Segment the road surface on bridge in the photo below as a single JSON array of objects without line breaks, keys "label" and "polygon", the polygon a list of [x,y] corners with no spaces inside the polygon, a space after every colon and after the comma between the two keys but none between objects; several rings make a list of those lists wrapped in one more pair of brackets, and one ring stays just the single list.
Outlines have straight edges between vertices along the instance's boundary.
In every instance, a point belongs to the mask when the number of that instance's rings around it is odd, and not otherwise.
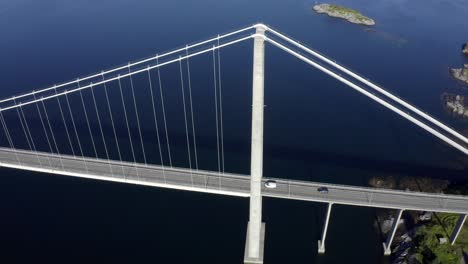
[{"label": "road surface on bridge", "polygon": [[[86,158],[63,155],[0,148],[0,166],[32,171],[118,182],[176,189],[236,196],[248,197],[250,193],[250,176],[228,173],[221,174],[213,171],[193,170],[182,168],[173,168],[100,159]],[[264,181],[275,180],[278,186],[274,189],[262,188],[262,195],[266,197],[331,203],[381,208],[458,213],[468,214],[468,197],[455,195],[436,194],[380,189],[365,187],[341,185],[264,177]],[[317,191],[319,187],[328,187],[328,193],[324,194]]]}]

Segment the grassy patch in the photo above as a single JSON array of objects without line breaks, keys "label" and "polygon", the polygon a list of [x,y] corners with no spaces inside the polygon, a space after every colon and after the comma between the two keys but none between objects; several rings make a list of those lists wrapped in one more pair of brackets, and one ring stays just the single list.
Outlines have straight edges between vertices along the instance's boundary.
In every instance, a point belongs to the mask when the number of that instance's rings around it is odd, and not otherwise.
[{"label": "grassy patch", "polygon": [[333,12],[339,13],[343,15],[352,14],[356,19],[361,20],[370,20],[370,18],[366,17],[356,10],[340,6],[336,5],[329,5],[329,10]]},{"label": "grassy patch", "polygon": [[[436,223],[442,226],[446,230],[448,238],[451,235],[460,216],[459,214],[441,213],[436,213],[437,218],[432,220],[434,221],[432,222],[436,221]],[[465,223],[458,237],[454,246],[454,247],[462,249],[468,252],[468,222],[465,221]],[[439,220],[436,219],[438,218]]]},{"label": "grassy patch", "polygon": [[462,230],[457,239],[456,244],[461,246],[466,250],[464,251],[468,251],[468,223],[466,220]]},{"label": "grassy patch", "polygon": [[461,75],[466,78],[468,78],[468,69],[462,69]]}]

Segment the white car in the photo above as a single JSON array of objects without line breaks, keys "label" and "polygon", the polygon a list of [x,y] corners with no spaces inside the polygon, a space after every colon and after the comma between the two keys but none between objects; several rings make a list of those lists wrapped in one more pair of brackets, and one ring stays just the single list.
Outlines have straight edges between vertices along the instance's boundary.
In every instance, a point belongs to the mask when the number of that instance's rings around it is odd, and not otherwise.
[{"label": "white car", "polygon": [[267,180],[264,185],[266,188],[273,189],[277,187],[277,185],[276,181],[272,180]]}]

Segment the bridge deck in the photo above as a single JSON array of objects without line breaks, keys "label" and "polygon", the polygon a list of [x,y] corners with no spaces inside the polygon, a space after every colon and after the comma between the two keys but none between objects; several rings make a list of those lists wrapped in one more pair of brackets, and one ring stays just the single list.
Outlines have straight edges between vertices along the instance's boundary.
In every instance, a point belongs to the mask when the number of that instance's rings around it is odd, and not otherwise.
[{"label": "bridge deck", "polygon": [[[184,190],[249,197],[250,176],[226,173],[221,175],[217,172],[203,171],[198,171],[180,168],[170,168],[152,165],[147,165],[88,158],[84,159],[66,155],[38,153],[28,151],[0,148],[0,166],[32,171],[87,178]],[[468,213],[468,197],[462,196],[387,190],[363,187],[351,186],[268,178],[264,176],[264,180],[277,180],[277,189],[262,188],[263,196],[279,198],[362,206],[384,208],[461,213]],[[322,194],[317,191],[317,187],[328,187],[328,194]]]}]

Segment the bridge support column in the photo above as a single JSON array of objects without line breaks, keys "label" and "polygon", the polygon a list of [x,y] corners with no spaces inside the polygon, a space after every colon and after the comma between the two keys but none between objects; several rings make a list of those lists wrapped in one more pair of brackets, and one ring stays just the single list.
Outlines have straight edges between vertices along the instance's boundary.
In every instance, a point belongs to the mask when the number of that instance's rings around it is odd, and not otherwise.
[{"label": "bridge support column", "polygon": [[264,119],[264,40],[263,36],[266,28],[260,24],[256,29],[257,36],[254,39],[253,66],[253,87],[252,110],[252,123],[251,146],[251,169],[249,218],[246,250],[244,263],[263,263],[262,234],[262,196],[261,192],[263,168],[263,141]]},{"label": "bridge support column", "polygon": [[450,240],[451,245],[454,245],[458,236],[460,233],[466,220],[468,215],[466,214],[461,214],[453,230],[451,235]]},{"label": "bridge support column", "polygon": [[262,223],[261,226],[260,240],[259,255],[261,257],[255,258],[250,257],[246,254],[248,254],[249,245],[250,239],[249,240],[250,232],[250,223],[249,221],[247,229],[245,250],[244,263],[247,264],[261,264],[263,263],[264,249],[265,227],[265,223]]},{"label": "bridge support column", "polygon": [[384,255],[387,256],[391,255],[391,245],[398,227],[402,214],[404,210],[399,208],[397,217],[394,220],[392,225],[392,229],[390,234],[387,238],[387,240],[384,244],[383,242],[384,251]]},{"label": "bridge support column", "polygon": [[325,253],[325,240],[326,238],[329,221],[332,207],[332,203],[329,203],[327,207],[327,212],[323,230],[321,240],[318,241],[318,253],[321,254]]}]

